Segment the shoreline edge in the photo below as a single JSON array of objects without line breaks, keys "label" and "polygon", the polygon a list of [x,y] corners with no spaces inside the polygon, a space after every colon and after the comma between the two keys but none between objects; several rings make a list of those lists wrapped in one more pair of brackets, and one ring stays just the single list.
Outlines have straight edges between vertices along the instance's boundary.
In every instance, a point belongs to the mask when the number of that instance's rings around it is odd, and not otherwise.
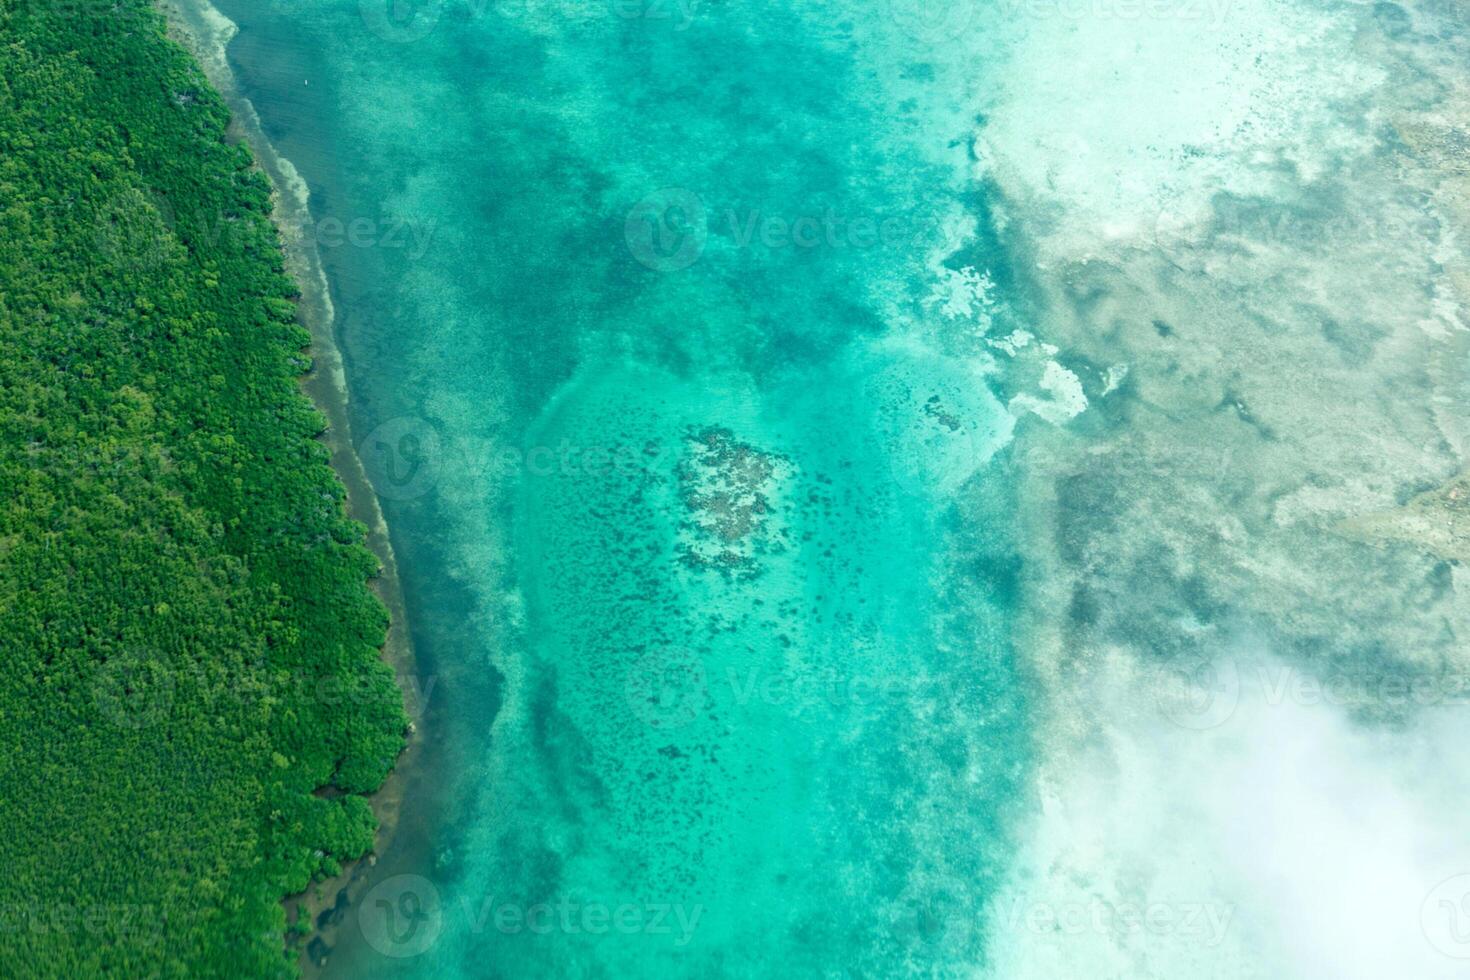
[{"label": "shoreline edge", "polygon": [[379,574],[366,582],[389,612],[389,625],[381,655],[395,674],[409,720],[405,746],[381,787],[366,796],[377,820],[373,849],[363,858],[343,862],[340,875],[313,882],[304,893],[284,897],[289,925],[305,919],[311,923],[308,942],[298,942],[289,930],[282,942],[296,949],[304,977],[318,976],[327,961],[319,943],[330,953],[343,912],[377,858],[395,838],[407,775],[419,748],[422,705],[411,702],[409,695],[420,687],[396,559],[385,517],[351,437],[350,398],[342,356],[335,337],[336,314],[325,269],[315,245],[299,232],[312,224],[309,187],[289,159],[285,158],[267,137],[254,106],[241,91],[226,54],[238,27],[207,0],[154,0],[167,22],[169,36],[184,48],[232,113],[228,131],[250,148],[256,165],[268,178],[272,188],[272,220],[279,232],[287,272],[299,285],[298,318],[311,334],[311,370],[301,378],[301,388],[328,423],[319,439],[330,452],[330,464],[347,491],[344,506],[348,516],[366,527],[366,544],[379,561]]}]

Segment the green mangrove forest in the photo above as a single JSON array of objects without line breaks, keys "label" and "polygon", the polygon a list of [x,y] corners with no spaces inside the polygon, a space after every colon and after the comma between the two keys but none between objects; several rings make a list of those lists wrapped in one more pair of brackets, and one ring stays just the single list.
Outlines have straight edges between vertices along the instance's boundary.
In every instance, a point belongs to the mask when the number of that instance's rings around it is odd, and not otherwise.
[{"label": "green mangrove forest", "polygon": [[326,423],[299,387],[310,360],[272,211],[271,187],[245,146],[228,135],[228,110],[146,0],[0,0],[0,816],[0,976],[293,976],[283,899],[371,849],[376,821],[364,796],[380,785],[403,747],[407,721],[391,669],[380,659],[388,615],[367,584],[379,569],[319,439]]}]

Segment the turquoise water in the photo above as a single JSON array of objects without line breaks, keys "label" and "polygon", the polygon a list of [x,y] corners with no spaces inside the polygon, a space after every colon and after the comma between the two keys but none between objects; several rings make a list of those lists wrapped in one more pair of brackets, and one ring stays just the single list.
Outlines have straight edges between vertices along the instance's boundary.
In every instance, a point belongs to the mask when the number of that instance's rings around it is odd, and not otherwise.
[{"label": "turquoise water", "polygon": [[[1470,735],[1466,713],[1442,710],[1470,671],[1463,532],[1470,313],[1467,30],[1456,4],[1273,0],[953,4],[619,0],[219,0],[239,29],[230,58],[270,137],[308,183],[351,393],[353,436],[392,526],[419,664],[417,755],[398,832],[345,902],[325,976],[1217,978],[1455,976],[1470,948],[1444,910],[1470,909],[1470,867],[1454,815],[1470,804],[1470,775],[1442,752]],[[1404,702],[1388,689],[1410,681],[1445,696]]]},{"label": "turquoise water", "polygon": [[[442,804],[415,866],[386,887],[405,931],[432,886],[434,942],[422,952],[383,933],[337,950],[331,968],[342,975],[592,976],[942,975],[980,956],[982,909],[1005,863],[1007,808],[1024,790],[1028,753],[1025,683],[1009,650],[1015,565],[1006,540],[1010,504],[997,461],[1014,423],[969,358],[977,341],[927,303],[941,259],[1003,271],[1001,259],[948,230],[963,208],[965,150],[928,144],[920,53],[881,9],[774,4],[702,6],[692,19],[548,5],[443,9],[426,37],[395,42],[367,30],[353,2],[221,4],[243,30],[232,54],[273,138],[311,184],[319,213],[424,230],[425,246],[324,244],[366,460],[384,494],[426,675],[436,680],[428,723]],[[990,484],[961,520],[952,494],[966,480]]]}]

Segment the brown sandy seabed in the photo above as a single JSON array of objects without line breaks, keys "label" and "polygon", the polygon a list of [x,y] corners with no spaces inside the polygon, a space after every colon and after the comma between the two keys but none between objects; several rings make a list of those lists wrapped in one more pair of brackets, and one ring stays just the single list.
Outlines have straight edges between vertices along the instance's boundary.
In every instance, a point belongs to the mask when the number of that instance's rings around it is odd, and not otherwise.
[{"label": "brown sandy seabed", "polygon": [[[1160,556],[1164,588],[1197,583],[1228,606],[1267,611],[1291,638],[1339,636],[1341,650],[1382,637],[1405,662],[1470,669],[1470,658],[1445,646],[1445,632],[1470,637],[1470,351],[1470,329],[1430,335],[1419,329],[1428,304],[1419,291],[1432,246],[1420,237],[1343,242],[1334,267],[1317,253],[1292,261],[1295,244],[1198,234],[1195,241],[1143,242],[1080,260],[1057,259],[1012,224],[1017,249],[1047,272],[1038,278],[1043,337],[1099,365],[1122,362],[1132,367],[1126,423],[1086,438],[1032,421],[1016,444],[1024,459],[1013,471],[1022,480],[1019,540],[1029,542],[1022,626],[1027,658],[1059,699],[1037,709],[1079,741],[1098,733],[1082,678],[1106,664],[1105,648],[1129,629],[1125,616],[1160,623],[1181,614],[1175,598],[1153,599],[1135,569]],[[1392,152],[1346,177],[1349,217],[1371,224],[1433,215],[1460,241],[1438,256],[1437,281],[1460,324],[1470,324],[1470,87],[1457,67],[1365,31],[1358,39],[1389,67],[1413,63],[1443,84],[1446,94],[1430,106],[1399,100],[1390,82],[1375,108],[1401,142]],[[1386,326],[1366,363],[1345,367],[1331,344],[1272,329],[1273,321],[1298,325],[1306,307],[1321,318]],[[1437,560],[1451,566],[1453,588],[1431,608],[1415,608],[1412,585]],[[1428,488],[1396,503],[1383,499],[1410,482]],[[1103,613],[1093,623],[1071,613],[1094,599]],[[1419,193],[1423,211],[1404,210],[1405,191]],[[1100,521],[1078,519],[1095,502]],[[1326,474],[1337,486],[1313,482]]]}]

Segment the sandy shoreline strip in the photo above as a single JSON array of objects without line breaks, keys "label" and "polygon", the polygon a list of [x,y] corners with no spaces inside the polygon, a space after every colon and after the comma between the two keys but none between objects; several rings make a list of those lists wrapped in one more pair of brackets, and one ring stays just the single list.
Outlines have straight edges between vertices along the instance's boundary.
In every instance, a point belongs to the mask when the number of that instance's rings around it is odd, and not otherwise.
[{"label": "sandy shoreline strip", "polygon": [[[300,318],[311,334],[313,367],[301,385],[330,425],[321,438],[331,454],[331,465],[346,488],[346,513],[367,527],[367,544],[380,562],[381,573],[370,585],[389,610],[391,621],[382,653],[405,693],[417,690],[415,661],[394,553],[384,516],[351,437],[348,392],[343,361],[334,334],[335,311],[321,257],[313,240],[303,232],[312,226],[308,186],[291,162],[280,154],[266,136],[254,107],[239,89],[225,52],[238,27],[206,0],[156,0],[168,20],[171,36],[188,50],[230,110],[232,135],[245,141],[273,186],[273,218],[282,236],[287,270],[301,287]],[[305,893],[287,898],[288,922],[305,915],[313,924],[310,936],[333,948],[342,908],[355,903],[362,879],[376,858],[371,854],[365,860],[345,862],[340,876],[313,884]],[[411,724],[407,746],[383,786],[368,799],[378,820],[374,854],[383,852],[395,834],[404,794],[405,777],[417,753],[419,737]],[[311,941],[301,947],[301,968],[308,977],[319,972]],[[405,707],[413,721],[422,706],[406,702]]]}]

